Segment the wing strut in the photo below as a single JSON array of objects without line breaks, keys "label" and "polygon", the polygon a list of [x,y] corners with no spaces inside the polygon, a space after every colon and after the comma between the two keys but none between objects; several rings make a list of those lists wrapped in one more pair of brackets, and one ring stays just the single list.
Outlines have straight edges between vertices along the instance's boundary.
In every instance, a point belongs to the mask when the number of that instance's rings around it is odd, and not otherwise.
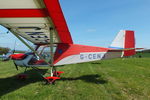
[{"label": "wing strut", "polygon": [[18,34],[11,29],[10,30],[12,33],[14,35],[24,44],[31,50],[38,56],[41,58],[39,59],[43,59],[35,50],[22,39]]},{"label": "wing strut", "polygon": [[[12,32],[13,35],[15,35],[22,43],[25,44],[30,50],[32,50],[37,56],[39,56],[39,58],[45,60],[46,63],[51,67],[53,60],[52,60],[52,62],[50,63],[46,61],[43,57],[37,53],[37,51],[33,49],[32,47],[29,45],[16,33],[12,29],[9,30]],[[53,57],[51,56],[51,59],[53,59]],[[53,46],[53,43],[52,43],[52,46]],[[52,47],[53,50],[53,47]],[[52,55],[53,55],[53,54]]]}]

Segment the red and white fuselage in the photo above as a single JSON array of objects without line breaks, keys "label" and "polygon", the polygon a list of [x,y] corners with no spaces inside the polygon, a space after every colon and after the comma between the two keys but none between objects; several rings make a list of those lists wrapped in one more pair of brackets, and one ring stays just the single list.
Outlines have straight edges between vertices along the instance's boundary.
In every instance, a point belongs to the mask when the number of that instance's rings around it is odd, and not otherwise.
[{"label": "red and white fuselage", "polygon": [[58,44],[55,54],[54,59],[54,65],[59,65],[68,64],[79,63],[93,61],[105,59],[116,58],[121,57],[134,55],[135,53],[135,44],[134,31],[131,31],[123,30],[119,32],[116,37],[112,43],[109,48],[100,47],[90,46],[74,44]]}]

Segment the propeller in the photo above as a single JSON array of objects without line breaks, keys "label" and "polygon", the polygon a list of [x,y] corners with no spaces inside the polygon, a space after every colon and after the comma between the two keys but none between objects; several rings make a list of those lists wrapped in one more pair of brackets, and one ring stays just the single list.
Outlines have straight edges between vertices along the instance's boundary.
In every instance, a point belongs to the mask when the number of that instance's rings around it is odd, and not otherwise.
[{"label": "propeller", "polygon": [[[15,40],[13,53],[14,54],[16,50],[16,40]],[[18,69],[18,68],[17,64],[13,61],[14,64],[16,68],[17,71]]]},{"label": "propeller", "polygon": [[[14,60],[13,61],[13,62],[15,66],[16,70],[18,70],[18,67]],[[11,56],[10,54],[9,59],[11,59],[12,60]]]},{"label": "propeller", "polygon": [[18,70],[18,67],[14,61],[13,62],[15,66],[16,70]]},{"label": "propeller", "polygon": [[[16,41],[15,39],[14,48],[12,51],[12,55],[15,53],[16,49],[15,50],[16,46]],[[18,67],[14,60],[13,61],[13,62],[15,66],[16,70],[18,70]],[[11,57],[10,56],[10,58],[11,58]]]}]

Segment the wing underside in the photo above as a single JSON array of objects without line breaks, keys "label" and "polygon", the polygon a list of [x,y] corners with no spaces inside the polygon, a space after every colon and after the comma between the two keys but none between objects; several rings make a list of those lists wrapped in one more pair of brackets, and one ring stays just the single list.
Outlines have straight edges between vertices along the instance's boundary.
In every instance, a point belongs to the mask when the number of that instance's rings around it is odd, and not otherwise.
[{"label": "wing underside", "polygon": [[71,36],[69,31],[64,17],[58,0],[0,0],[0,24],[8,29],[12,32],[14,32],[20,36],[30,41],[35,44],[48,44],[50,41],[50,28],[52,27],[55,29],[53,33],[53,37],[54,43],[73,43],[72,40]]}]

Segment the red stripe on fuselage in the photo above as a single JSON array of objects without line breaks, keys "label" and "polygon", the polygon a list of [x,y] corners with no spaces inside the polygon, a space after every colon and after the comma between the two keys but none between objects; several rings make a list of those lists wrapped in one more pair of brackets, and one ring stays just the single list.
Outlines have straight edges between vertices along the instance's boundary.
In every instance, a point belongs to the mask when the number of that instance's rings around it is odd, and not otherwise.
[{"label": "red stripe on fuselage", "polygon": [[47,17],[48,15],[46,10],[44,9],[0,9],[0,18],[10,18],[25,17]]},{"label": "red stripe on fuselage", "polygon": [[56,50],[54,58],[54,64],[55,64],[64,58],[72,55],[76,55],[81,53],[94,52],[106,52],[111,49],[107,48],[106,48],[91,46],[82,45],[74,44],[58,44],[57,50]]}]

